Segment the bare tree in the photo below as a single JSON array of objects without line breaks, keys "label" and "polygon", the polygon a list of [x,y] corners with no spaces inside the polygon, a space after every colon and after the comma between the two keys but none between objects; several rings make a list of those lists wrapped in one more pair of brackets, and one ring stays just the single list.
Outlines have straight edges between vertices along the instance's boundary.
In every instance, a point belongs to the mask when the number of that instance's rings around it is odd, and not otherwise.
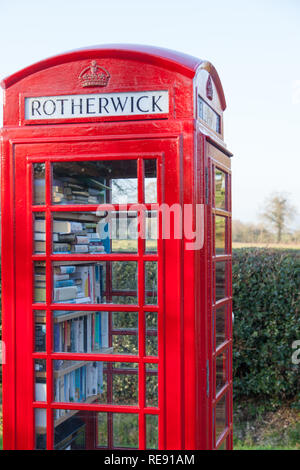
[{"label": "bare tree", "polygon": [[261,216],[263,220],[270,224],[273,229],[276,233],[277,244],[281,242],[283,232],[286,228],[288,222],[294,218],[296,211],[294,207],[289,203],[288,196],[284,193],[272,193],[266,201],[265,205],[265,209]]}]

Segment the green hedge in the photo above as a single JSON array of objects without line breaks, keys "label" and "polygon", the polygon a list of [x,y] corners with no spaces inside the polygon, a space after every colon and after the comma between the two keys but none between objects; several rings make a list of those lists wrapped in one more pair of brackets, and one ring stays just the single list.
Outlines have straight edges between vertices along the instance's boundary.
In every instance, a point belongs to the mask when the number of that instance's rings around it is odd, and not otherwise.
[{"label": "green hedge", "polygon": [[300,261],[299,252],[261,249],[241,249],[234,251],[233,259],[234,331],[233,362],[234,384],[234,397],[239,398],[257,398],[279,404],[288,400],[300,402],[300,365],[293,365],[291,358],[293,352],[292,343],[296,340],[300,340],[299,293],[299,281]]}]

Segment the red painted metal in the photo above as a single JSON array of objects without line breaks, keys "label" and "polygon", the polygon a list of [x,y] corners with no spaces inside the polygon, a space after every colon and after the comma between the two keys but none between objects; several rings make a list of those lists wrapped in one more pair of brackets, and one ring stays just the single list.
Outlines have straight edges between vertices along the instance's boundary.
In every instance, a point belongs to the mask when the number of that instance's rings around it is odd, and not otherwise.
[{"label": "red painted metal", "polygon": [[[226,105],[223,90],[218,74],[212,64],[172,51],[144,46],[108,45],[78,50],[39,62],[3,80],[2,85],[5,90],[4,126],[2,130],[2,257],[3,289],[3,338],[6,344],[7,363],[3,367],[4,449],[32,449],[35,445],[34,409],[45,409],[47,417],[47,449],[54,449],[53,409],[82,410],[82,419],[86,421],[88,430],[87,449],[95,446],[92,435],[97,429],[87,417],[102,411],[108,413],[108,446],[113,446],[112,413],[137,413],[139,417],[139,449],[146,449],[146,415],[159,415],[159,449],[211,449],[219,447],[226,441],[227,448],[232,448],[232,414],[231,261],[231,181],[230,170],[214,160],[209,150],[211,145],[227,158],[228,154],[221,137],[210,131],[195,115],[198,70],[206,70],[217,91],[220,116]],[[51,201],[51,163],[60,161],[137,160],[138,175],[138,202],[135,210],[140,213],[151,208],[159,210],[161,204],[179,204],[185,213],[184,204],[192,204],[194,227],[197,203],[204,206],[204,245],[196,250],[186,250],[187,238],[177,239],[173,227],[170,240],[162,240],[163,217],[159,212],[158,254],[145,254],[145,241],[139,236],[137,254],[64,255],[52,254],[51,233],[51,219],[53,212],[96,211],[99,205],[53,205]],[[81,311],[138,312],[139,355],[53,353],[52,310],[79,310],[77,305],[52,303],[52,261],[136,261],[138,266],[138,303],[134,305],[105,304],[80,306]],[[58,359],[73,360],[100,360],[108,363],[107,378],[111,380],[110,366],[114,362],[138,363],[138,406],[128,406],[53,402],[53,361]],[[169,114],[153,115],[30,121],[24,119],[24,97],[104,93],[147,90],[168,90],[170,102]],[[215,304],[213,297],[215,289],[214,215],[214,167],[221,168],[227,175],[228,208],[225,212],[227,253],[217,259],[227,261],[227,297]],[[82,70],[94,59],[111,74],[106,88],[82,88],[78,79]],[[158,199],[155,207],[144,203],[144,159],[156,159]],[[158,357],[145,356],[145,312],[158,312]],[[46,223],[46,255],[32,254],[32,217],[35,212],[44,212]],[[32,205],[32,164],[36,162],[45,162],[46,198],[44,205]],[[158,262],[158,305],[147,305],[144,283],[146,261]],[[46,261],[46,304],[33,303],[33,261]],[[34,402],[34,372],[33,363],[35,359],[46,359],[47,402]],[[159,402],[157,407],[146,407],[146,367],[149,363],[158,365]],[[213,310],[222,304],[227,305],[227,341],[215,351]],[[46,352],[34,352],[34,323],[33,310],[46,310]],[[229,368],[227,384],[215,397],[215,357],[222,350],[228,351]],[[227,422],[217,443],[214,434],[215,407],[225,394],[227,398]],[[109,282],[111,276],[108,269],[107,301],[123,292],[111,289]],[[114,209],[126,210],[127,206],[114,204]],[[112,207],[103,205],[102,210]]]}]

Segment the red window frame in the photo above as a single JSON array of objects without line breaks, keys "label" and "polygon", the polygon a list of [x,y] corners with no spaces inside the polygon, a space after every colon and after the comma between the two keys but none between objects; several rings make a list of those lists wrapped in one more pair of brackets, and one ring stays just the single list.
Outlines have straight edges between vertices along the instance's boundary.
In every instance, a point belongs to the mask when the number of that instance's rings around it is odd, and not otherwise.
[{"label": "red window frame", "polygon": [[[212,205],[211,216],[212,238],[212,308],[213,315],[212,328],[212,368],[213,372],[212,377],[212,418],[213,422],[212,429],[213,434],[212,436],[213,448],[218,449],[224,445],[228,448],[231,448],[233,423],[232,412],[232,285],[230,281],[232,274],[231,219],[231,174],[230,170],[212,158],[210,160],[211,188],[211,197]],[[216,170],[225,174],[225,209],[217,208],[215,202],[215,174]],[[217,254],[215,245],[216,239],[216,232],[215,218],[217,215],[225,218],[225,253]],[[221,307],[226,307],[225,322],[225,341],[216,348],[216,310]],[[216,361],[224,352],[227,356],[226,375],[226,382],[222,388],[217,393],[216,386]],[[220,262],[225,263],[225,295],[223,299],[216,300],[216,265]],[[225,397],[226,407],[226,421],[224,430],[219,437],[216,434],[216,406]]]}]

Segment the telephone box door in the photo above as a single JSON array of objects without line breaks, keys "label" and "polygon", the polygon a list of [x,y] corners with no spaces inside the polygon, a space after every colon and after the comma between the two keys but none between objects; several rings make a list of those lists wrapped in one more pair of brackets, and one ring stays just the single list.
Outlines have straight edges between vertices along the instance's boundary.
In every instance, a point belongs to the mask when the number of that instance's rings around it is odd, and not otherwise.
[{"label": "telephone box door", "polygon": [[16,407],[15,422],[5,424],[17,430],[12,442],[5,446],[20,449],[167,449],[179,449],[181,445],[181,384],[177,364],[181,364],[177,345],[180,340],[180,240],[162,240],[159,208],[162,203],[170,205],[181,202],[179,138],[145,139],[91,137],[81,141],[77,138],[45,142],[37,140],[15,145],[16,279],[15,333]]}]

